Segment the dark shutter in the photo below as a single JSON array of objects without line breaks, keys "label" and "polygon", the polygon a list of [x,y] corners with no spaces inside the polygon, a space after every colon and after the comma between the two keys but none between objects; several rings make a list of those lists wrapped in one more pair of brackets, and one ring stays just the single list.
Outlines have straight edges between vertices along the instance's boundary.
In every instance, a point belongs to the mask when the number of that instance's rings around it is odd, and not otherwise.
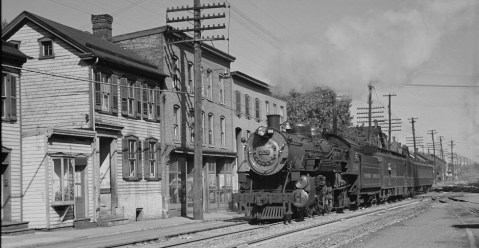
[{"label": "dark shutter", "polygon": [[[162,177],[162,172],[161,155],[162,157],[161,150],[161,145],[162,144],[158,143],[156,145],[156,152],[157,156],[156,161],[157,168],[156,175],[158,179],[161,179]],[[165,160],[166,162],[166,159]]]},{"label": "dark shutter", "polygon": [[118,112],[118,78],[116,75],[112,75],[111,79],[111,83],[112,83],[111,87],[112,103],[111,102],[112,108],[112,113],[117,114]]},{"label": "dark shutter", "polygon": [[129,148],[128,143],[128,139],[124,138],[122,140],[122,162],[122,176],[124,180],[128,180],[129,178],[129,169],[128,148]]},{"label": "dark shutter", "polygon": [[235,97],[236,99],[236,114],[238,114],[238,116],[241,112],[241,95],[240,91],[236,91]]},{"label": "dark shutter", "polygon": [[142,111],[141,110],[141,90],[141,86],[140,82],[136,82],[135,85],[135,91],[134,89],[135,95],[135,104],[136,106],[135,117],[140,118],[141,116]]},{"label": "dark shutter", "polygon": [[148,117],[148,101],[149,95],[148,88],[147,84],[143,84],[142,87],[142,100],[143,108],[142,117],[145,119],[149,118]]},{"label": "dark shutter", "polygon": [[[150,177],[150,153],[151,151],[149,149],[149,140],[145,140],[144,142],[143,140],[144,154],[144,174],[143,178],[145,179],[149,179]],[[153,150],[152,152],[154,152]]]},{"label": "dark shutter", "polygon": [[[9,94],[12,91],[10,90],[11,84],[11,75],[9,74],[5,74],[7,75],[2,74],[2,79],[4,75],[4,77],[6,81],[5,90],[2,86],[2,97],[4,97],[6,98],[4,104],[7,106],[2,106],[2,116],[4,116],[6,121],[10,120],[11,114],[11,108],[10,104],[11,102],[11,98]],[[5,112],[3,111],[6,110]]]},{"label": "dark shutter", "polygon": [[100,73],[98,72],[94,74],[95,86],[95,110],[101,110],[101,93],[102,95],[101,88],[101,80]]},{"label": "dark shutter", "polygon": [[156,115],[156,120],[159,121],[161,120],[161,92],[159,88],[156,88],[155,91],[155,106],[156,110],[155,117]]},{"label": "dark shutter", "polygon": [[121,115],[126,116],[128,116],[128,96],[127,79],[125,78],[121,78],[120,81],[120,88],[121,106]]},{"label": "dark shutter", "polygon": [[140,140],[137,140],[136,143],[137,148],[136,155],[137,166],[136,171],[136,178],[141,180],[142,176],[142,160],[143,162],[142,155],[142,144]]},{"label": "dark shutter", "polygon": [[16,79],[14,76],[10,75],[9,75],[11,78],[10,83],[10,93],[11,91],[10,98],[10,105],[11,111],[10,120],[12,121],[16,121],[17,119],[17,112],[16,108],[17,104],[16,105],[17,100],[16,91]]}]

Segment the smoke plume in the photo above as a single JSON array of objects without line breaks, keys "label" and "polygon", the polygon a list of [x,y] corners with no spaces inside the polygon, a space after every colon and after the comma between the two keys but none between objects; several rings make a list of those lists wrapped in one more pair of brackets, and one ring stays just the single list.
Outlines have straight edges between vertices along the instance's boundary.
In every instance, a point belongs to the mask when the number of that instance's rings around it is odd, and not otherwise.
[{"label": "smoke plume", "polygon": [[309,34],[301,37],[295,37],[285,41],[279,54],[274,60],[269,71],[271,80],[284,92],[293,89],[301,91],[306,91],[317,86],[329,87],[344,94],[348,94],[356,98],[362,97],[367,90],[366,85],[371,81],[383,83],[409,83],[412,75],[426,63],[441,45],[441,41],[447,34],[472,23],[474,19],[475,6],[479,2],[472,0],[440,0],[436,1],[417,1],[414,8],[410,7],[369,14],[365,17],[346,17],[331,25],[317,38]]}]

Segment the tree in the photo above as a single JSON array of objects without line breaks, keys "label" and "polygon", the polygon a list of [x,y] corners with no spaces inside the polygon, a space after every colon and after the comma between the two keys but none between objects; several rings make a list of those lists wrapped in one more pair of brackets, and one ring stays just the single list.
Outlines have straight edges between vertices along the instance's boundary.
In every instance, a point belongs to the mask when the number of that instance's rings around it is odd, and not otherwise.
[{"label": "tree", "polygon": [[334,104],[336,101],[337,107],[337,116],[338,122],[337,122],[339,133],[344,129],[352,126],[352,117],[350,113],[351,102],[351,98],[342,98],[338,99],[337,95],[332,89],[324,89],[320,87],[317,87],[311,91],[304,93],[300,93],[293,90],[285,97],[283,97],[287,103],[288,119],[293,123],[302,123],[311,125],[313,127],[318,127],[325,128],[331,131],[333,126],[333,112]]},{"label": "tree", "polygon": [[1,28],[3,29],[8,25],[8,21],[6,19],[2,19]]}]

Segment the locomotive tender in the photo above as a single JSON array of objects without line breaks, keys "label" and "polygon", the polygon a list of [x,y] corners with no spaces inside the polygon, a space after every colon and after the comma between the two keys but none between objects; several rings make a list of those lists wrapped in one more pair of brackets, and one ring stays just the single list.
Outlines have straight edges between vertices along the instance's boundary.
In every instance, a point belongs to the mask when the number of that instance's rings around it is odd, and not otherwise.
[{"label": "locomotive tender", "polygon": [[240,211],[244,211],[247,218],[258,220],[278,219],[290,222],[293,217],[300,218],[307,215],[328,213],[332,210],[340,211],[346,208],[353,208],[385,201],[389,199],[409,196],[429,190],[433,181],[433,166],[419,162],[410,157],[406,146],[393,150],[386,149],[386,136],[381,131],[379,127],[371,128],[371,137],[366,144],[331,133],[327,133],[303,124],[296,124],[291,127],[279,124],[279,115],[268,115],[268,127],[259,127],[246,142],[245,147],[246,158],[238,170],[239,192],[233,195],[233,202],[237,203]]}]

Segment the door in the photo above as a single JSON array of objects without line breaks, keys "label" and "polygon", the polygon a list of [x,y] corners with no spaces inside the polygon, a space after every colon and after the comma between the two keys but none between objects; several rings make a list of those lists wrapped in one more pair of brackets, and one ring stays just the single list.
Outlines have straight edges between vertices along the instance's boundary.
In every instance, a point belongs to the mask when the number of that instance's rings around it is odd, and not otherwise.
[{"label": "door", "polygon": [[78,219],[85,218],[86,216],[86,207],[85,186],[86,186],[85,181],[85,171],[87,159],[85,158],[78,158],[76,159],[75,160],[75,180],[74,178],[75,186],[75,200],[74,204],[75,214],[75,218]]},{"label": "door", "polygon": [[11,219],[11,188],[10,175],[11,177],[10,170],[10,154],[12,154],[8,151],[4,151],[4,149],[2,146],[2,154],[1,177],[1,220],[4,221],[10,221]]},{"label": "door", "polygon": [[113,214],[112,210],[111,185],[111,145],[112,139],[100,137],[100,183],[99,181],[100,188],[100,214]]},{"label": "door", "polygon": [[218,173],[217,173],[218,207],[222,209],[228,209],[231,201],[232,193],[232,166],[231,161],[227,161],[226,159],[218,159],[216,168]]},{"label": "door", "polygon": [[207,190],[208,195],[207,196],[207,200],[208,204],[207,205],[208,209],[207,210],[208,212],[213,210],[213,211],[217,209],[218,205],[218,188],[216,170],[216,162],[215,160],[211,160],[206,164],[208,164],[207,169],[207,175],[206,179],[207,181],[205,187]]}]

